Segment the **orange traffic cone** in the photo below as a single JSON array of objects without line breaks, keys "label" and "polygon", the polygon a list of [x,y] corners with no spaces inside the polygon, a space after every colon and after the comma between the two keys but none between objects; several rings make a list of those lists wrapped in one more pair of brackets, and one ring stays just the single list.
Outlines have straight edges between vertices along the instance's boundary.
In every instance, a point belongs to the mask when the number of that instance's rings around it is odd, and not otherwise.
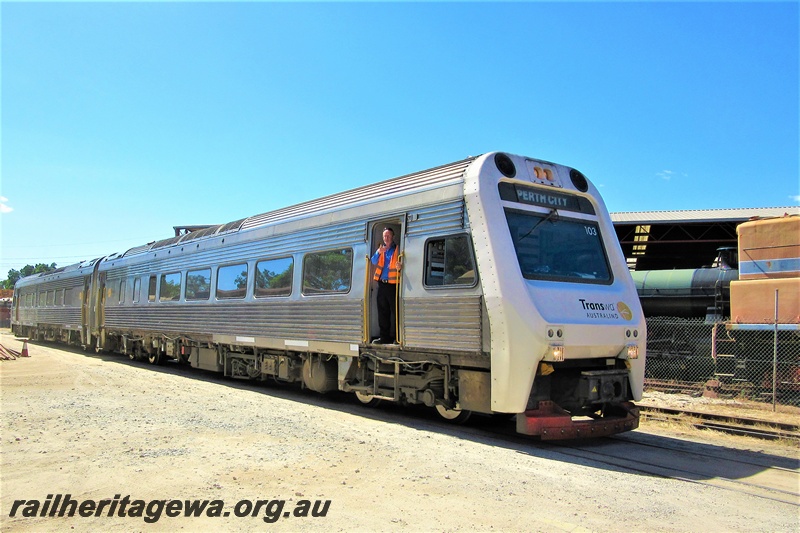
[{"label": "orange traffic cone", "polygon": [[26,339],[23,344],[22,350],[21,353],[21,357],[30,357],[28,350],[27,341]]}]

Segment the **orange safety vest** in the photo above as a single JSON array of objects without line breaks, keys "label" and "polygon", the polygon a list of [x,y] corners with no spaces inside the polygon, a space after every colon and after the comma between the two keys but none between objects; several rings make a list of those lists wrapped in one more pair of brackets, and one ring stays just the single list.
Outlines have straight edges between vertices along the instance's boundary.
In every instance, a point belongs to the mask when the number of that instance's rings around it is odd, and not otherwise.
[{"label": "orange safety vest", "polygon": [[[390,260],[388,272],[388,283],[393,284],[398,284],[398,265],[399,247],[396,246]],[[379,257],[373,279],[375,281],[379,281],[385,262],[385,253],[379,255]]]}]

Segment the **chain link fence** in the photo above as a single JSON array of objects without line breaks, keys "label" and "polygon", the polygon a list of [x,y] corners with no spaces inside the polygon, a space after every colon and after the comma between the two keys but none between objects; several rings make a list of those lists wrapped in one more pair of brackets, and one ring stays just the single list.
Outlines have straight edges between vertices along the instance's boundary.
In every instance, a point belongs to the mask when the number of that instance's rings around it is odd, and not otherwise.
[{"label": "chain link fence", "polygon": [[665,317],[652,317],[647,319],[648,331],[645,383],[645,391],[681,392],[696,395],[706,394],[786,405],[800,406],[800,330],[775,330],[774,326],[765,325],[759,330],[736,329],[737,326],[722,322],[706,323],[704,319],[688,319]]}]

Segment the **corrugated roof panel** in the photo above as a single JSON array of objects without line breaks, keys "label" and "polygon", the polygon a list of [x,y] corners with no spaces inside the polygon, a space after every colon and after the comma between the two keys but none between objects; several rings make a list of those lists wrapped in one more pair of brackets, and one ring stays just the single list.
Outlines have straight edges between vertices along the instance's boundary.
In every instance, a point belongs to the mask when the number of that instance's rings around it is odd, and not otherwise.
[{"label": "corrugated roof panel", "polygon": [[665,223],[719,222],[736,221],[745,221],[753,217],[779,217],[785,214],[800,214],[800,207],[796,206],[786,207],[742,208],[695,210],[658,211],[624,212],[610,213],[612,221],[616,223],[642,224]]},{"label": "corrugated roof panel", "polygon": [[438,186],[463,179],[464,171],[475,158],[473,157],[455,163],[373,184],[281,209],[250,217],[241,226],[242,230],[258,227],[290,219],[319,213],[355,203],[365,203],[378,198],[386,198],[401,195],[419,189]]},{"label": "corrugated roof panel", "polygon": [[366,203],[379,198],[383,199],[398,196],[419,190],[437,187],[462,180],[466,169],[478,156],[431,169],[406,175],[332,195],[220,225],[209,226],[183,235],[132,248],[125,252],[122,256],[129,256],[143,253],[152,249],[214,236],[267,225],[329,211],[346,205],[351,206]]}]

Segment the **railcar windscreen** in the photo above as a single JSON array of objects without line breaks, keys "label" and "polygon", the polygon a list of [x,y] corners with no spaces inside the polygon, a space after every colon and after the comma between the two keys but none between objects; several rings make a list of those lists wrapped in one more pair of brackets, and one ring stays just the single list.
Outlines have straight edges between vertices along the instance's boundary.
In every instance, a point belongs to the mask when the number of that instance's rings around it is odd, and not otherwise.
[{"label": "railcar windscreen", "polygon": [[539,214],[506,209],[506,217],[522,273],[526,279],[532,279],[586,283],[611,284],[612,278],[598,225],[593,222],[561,218],[555,209],[548,214]]}]

